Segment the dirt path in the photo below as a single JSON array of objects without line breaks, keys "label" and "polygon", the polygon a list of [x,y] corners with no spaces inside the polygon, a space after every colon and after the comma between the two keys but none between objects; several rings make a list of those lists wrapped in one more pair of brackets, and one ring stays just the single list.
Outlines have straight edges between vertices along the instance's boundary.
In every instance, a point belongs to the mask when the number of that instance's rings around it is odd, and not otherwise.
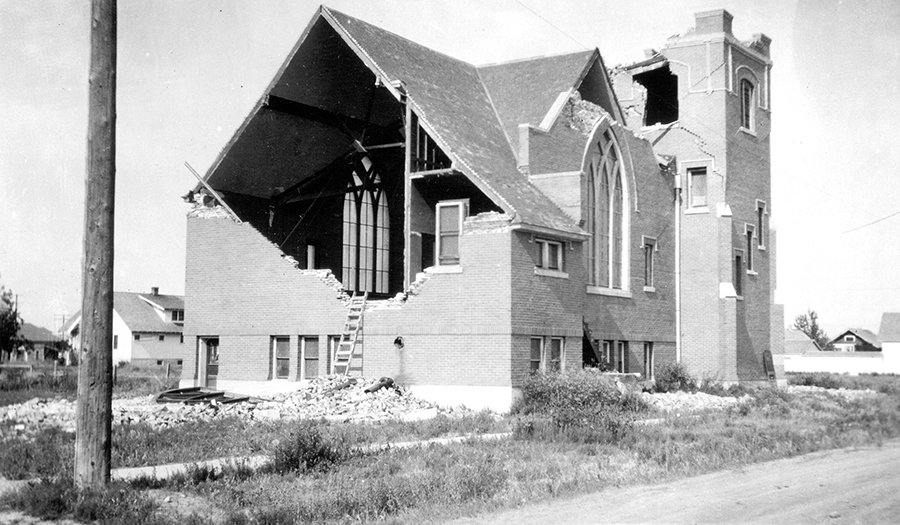
[{"label": "dirt path", "polygon": [[745,523],[827,523],[831,525],[885,523],[900,523],[900,441],[892,441],[879,448],[840,449],[781,460],[661,484],[612,489],[601,492],[453,522],[458,525],[495,524],[521,525],[534,524],[682,523],[694,524]]}]

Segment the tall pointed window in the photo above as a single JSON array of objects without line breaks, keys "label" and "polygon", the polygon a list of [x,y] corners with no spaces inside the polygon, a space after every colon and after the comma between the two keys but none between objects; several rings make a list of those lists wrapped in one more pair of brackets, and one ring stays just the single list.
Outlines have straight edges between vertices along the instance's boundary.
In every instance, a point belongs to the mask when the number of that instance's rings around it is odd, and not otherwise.
[{"label": "tall pointed window", "polygon": [[343,218],[343,284],[346,289],[352,291],[383,293],[388,293],[389,257],[389,222],[387,197],[384,193],[380,177],[368,157],[364,157],[357,163],[348,183],[344,199]]},{"label": "tall pointed window", "polygon": [[755,87],[753,83],[746,79],[742,79],[740,83],[741,93],[741,127],[749,131],[755,131]]},{"label": "tall pointed window", "polygon": [[627,228],[627,193],[620,153],[610,130],[608,128],[602,135],[592,156],[587,194],[586,229],[590,235],[587,252],[588,284],[599,288],[627,290]]}]

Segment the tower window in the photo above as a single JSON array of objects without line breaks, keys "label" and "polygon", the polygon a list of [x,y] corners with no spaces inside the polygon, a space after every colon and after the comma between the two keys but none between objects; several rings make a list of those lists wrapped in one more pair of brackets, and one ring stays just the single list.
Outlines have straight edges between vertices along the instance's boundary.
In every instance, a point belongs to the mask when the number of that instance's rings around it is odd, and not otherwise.
[{"label": "tower window", "polygon": [[755,94],[755,87],[753,83],[746,79],[742,79],[740,84],[741,90],[741,127],[749,131],[755,131],[755,106],[754,102]]},{"label": "tower window", "polygon": [[689,190],[689,207],[698,207],[707,206],[707,171],[706,167],[688,168]]}]

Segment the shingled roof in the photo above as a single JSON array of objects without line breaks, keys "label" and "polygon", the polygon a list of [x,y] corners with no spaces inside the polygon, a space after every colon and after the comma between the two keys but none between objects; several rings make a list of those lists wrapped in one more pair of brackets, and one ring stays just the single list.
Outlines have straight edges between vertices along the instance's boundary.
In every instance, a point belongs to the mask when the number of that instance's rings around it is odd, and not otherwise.
[{"label": "shingled roof", "polygon": [[[339,30],[344,31],[376,68],[376,74],[390,81],[402,81],[408,97],[420,119],[425,122],[449,155],[459,161],[459,169],[499,199],[504,210],[514,215],[514,222],[550,228],[568,233],[584,233],[550,199],[531,184],[517,169],[515,156],[491,103],[491,98],[475,66],[443,54],[347,15],[323,6],[320,12],[333,20]],[[582,60],[570,77],[574,83],[585,64]],[[494,99],[515,95],[515,93],[492,93]],[[551,101],[560,91],[547,93]]]},{"label": "shingled roof", "polygon": [[[127,292],[114,292],[113,301],[114,312],[120,316],[127,327],[133,332],[166,333],[182,333],[183,326],[162,319],[153,304],[165,310],[179,310],[184,309],[184,300],[183,296],[156,294],[158,295]],[[67,333],[81,323],[81,312],[79,311],[64,325],[62,332]]]},{"label": "shingled roof", "polygon": [[575,86],[581,77],[600,55],[596,49],[561,55],[523,59],[514,61],[480,66],[478,72],[485,86],[491,94],[493,104],[505,130],[508,139],[512,145],[517,144],[518,128],[519,124],[539,125],[561,92],[569,91]]},{"label": "shingled roof", "polygon": [[[404,96],[422,125],[454,162],[454,167],[464,174],[503,210],[512,216],[513,224],[551,229],[572,237],[588,236],[560,208],[518,171],[514,148],[515,138],[506,136],[521,123],[537,123],[550,108],[560,92],[572,89],[599,54],[596,50],[557,57],[546,57],[481,68],[433,50],[348,15],[322,6],[264,94],[257,106],[207,171],[206,180],[214,187],[225,186],[238,193],[234,177],[250,177],[249,172],[228,168],[218,175],[219,168],[229,166],[228,156],[231,151],[248,154],[237,139],[244,131],[258,129],[277,117],[263,111],[268,95],[301,78],[309,83],[315,80],[289,70],[292,62],[319,21],[325,21],[376,77],[377,81],[399,96]],[[526,87],[512,80],[524,69],[533,68],[534,83]],[[272,196],[255,186],[246,193],[265,198]],[[325,139],[320,147],[332,147],[336,141]],[[260,171],[258,162],[251,162],[258,176]],[[265,155],[273,154],[267,142]],[[278,142],[278,136],[269,134],[271,141]],[[254,185],[252,180],[241,186]]]}]

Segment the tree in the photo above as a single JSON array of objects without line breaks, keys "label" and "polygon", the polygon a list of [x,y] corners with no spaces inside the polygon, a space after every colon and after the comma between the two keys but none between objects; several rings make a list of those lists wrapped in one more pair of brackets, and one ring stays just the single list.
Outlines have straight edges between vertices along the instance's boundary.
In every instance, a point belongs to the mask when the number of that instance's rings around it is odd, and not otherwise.
[{"label": "tree", "polygon": [[815,310],[809,309],[806,314],[797,315],[793,324],[792,328],[799,330],[807,335],[811,339],[817,343],[822,350],[829,351],[833,351],[834,349],[827,334],[819,325],[818,320],[818,316]]},{"label": "tree", "polygon": [[18,336],[20,326],[22,321],[14,301],[14,296],[13,292],[0,285],[0,361],[6,360],[8,361],[14,349],[18,347],[21,342]]}]

